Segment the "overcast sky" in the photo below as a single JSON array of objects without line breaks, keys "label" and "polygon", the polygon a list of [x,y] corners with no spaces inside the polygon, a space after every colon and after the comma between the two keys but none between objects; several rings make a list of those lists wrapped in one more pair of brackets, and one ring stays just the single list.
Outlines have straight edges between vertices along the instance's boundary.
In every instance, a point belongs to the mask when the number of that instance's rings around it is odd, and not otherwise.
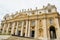
[{"label": "overcast sky", "polygon": [[49,2],[51,5],[55,5],[57,8],[59,13],[60,9],[60,0],[0,0],[0,21],[1,21],[4,15],[8,13],[11,14],[12,13],[16,13],[14,12],[18,11],[22,9],[26,9],[30,8],[34,9],[35,7],[42,8],[44,4],[46,6]]}]

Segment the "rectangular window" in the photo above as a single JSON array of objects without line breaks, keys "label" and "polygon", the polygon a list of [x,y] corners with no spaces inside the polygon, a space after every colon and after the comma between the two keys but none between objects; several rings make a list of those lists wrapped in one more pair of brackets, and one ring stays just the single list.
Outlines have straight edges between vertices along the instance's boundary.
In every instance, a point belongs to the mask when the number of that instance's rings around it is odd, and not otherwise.
[{"label": "rectangular window", "polygon": [[22,21],[19,21],[18,24],[20,27],[22,25]]},{"label": "rectangular window", "polygon": [[50,24],[53,24],[53,19],[50,19]]},{"label": "rectangular window", "polygon": [[35,26],[35,21],[31,21],[31,26]]}]

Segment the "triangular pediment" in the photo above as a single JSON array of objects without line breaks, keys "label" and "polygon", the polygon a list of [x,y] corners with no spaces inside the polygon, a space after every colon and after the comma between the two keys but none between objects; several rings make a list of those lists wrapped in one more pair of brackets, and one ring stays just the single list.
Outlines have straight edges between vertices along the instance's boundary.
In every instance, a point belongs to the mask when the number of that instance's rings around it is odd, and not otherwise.
[{"label": "triangular pediment", "polygon": [[18,13],[20,14],[16,14],[14,17],[14,19],[19,19],[20,18],[27,17],[27,14],[25,13]]}]

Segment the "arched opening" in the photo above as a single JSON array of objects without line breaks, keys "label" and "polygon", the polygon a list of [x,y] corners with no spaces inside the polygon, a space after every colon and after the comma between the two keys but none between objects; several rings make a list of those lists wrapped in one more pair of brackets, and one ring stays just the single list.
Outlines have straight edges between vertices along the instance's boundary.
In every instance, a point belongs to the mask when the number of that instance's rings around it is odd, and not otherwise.
[{"label": "arched opening", "polygon": [[20,36],[21,31],[18,31],[18,36]]},{"label": "arched opening", "polygon": [[56,35],[56,31],[54,26],[51,26],[50,29],[50,38],[52,39],[56,39],[57,38]]},{"label": "arched opening", "polygon": [[31,31],[31,37],[34,37],[35,31]]}]

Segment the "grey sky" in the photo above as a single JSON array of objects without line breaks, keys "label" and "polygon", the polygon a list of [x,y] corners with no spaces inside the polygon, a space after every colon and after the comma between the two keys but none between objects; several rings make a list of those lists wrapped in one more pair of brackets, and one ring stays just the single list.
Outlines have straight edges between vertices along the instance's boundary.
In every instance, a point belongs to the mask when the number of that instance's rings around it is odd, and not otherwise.
[{"label": "grey sky", "polygon": [[60,9],[60,7],[59,3],[60,5],[60,0],[0,0],[0,21],[1,21],[4,15],[8,13],[8,14],[15,13],[17,11],[21,10],[22,9],[26,9],[30,8],[35,9],[35,7],[42,8],[44,4],[45,6],[49,3],[56,6],[58,10],[59,13]]}]

